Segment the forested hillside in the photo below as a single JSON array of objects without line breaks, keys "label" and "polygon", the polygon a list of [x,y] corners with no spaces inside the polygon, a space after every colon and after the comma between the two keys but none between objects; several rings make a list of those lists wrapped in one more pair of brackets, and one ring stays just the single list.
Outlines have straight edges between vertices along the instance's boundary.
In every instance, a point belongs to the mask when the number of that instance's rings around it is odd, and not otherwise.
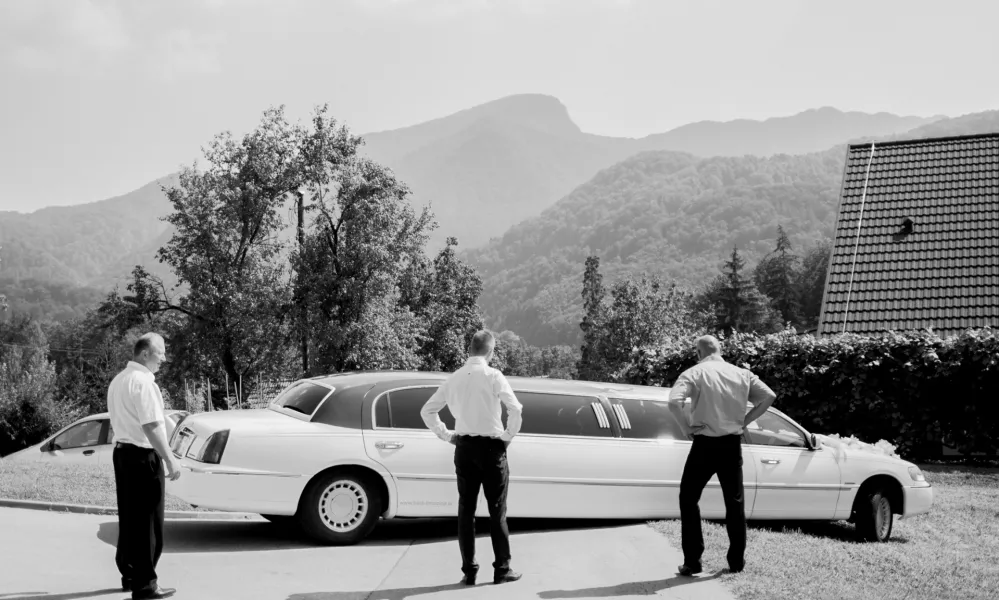
[{"label": "forested hillside", "polygon": [[790,156],[699,159],[691,155],[671,152],[645,152],[606,169],[538,217],[519,224],[485,248],[467,251],[464,255],[484,279],[480,303],[492,328],[514,330],[532,344],[572,343],[578,340],[583,267],[587,255],[598,255],[608,282],[622,276],[649,273],[676,279],[693,287],[704,284],[715,275],[734,244],[750,265],[772,250],[778,224],[784,227],[796,249],[806,249],[832,233],[845,152],[843,147],[804,156]]}]

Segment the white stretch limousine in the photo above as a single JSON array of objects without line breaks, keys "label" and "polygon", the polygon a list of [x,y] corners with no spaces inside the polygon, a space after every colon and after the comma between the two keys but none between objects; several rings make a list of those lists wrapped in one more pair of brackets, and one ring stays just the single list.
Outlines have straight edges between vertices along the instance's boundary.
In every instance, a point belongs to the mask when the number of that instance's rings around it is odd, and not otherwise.
[{"label": "white stretch limousine", "polygon": [[[438,439],[423,423],[419,410],[448,374],[385,371],[340,374],[300,380],[282,391],[266,409],[210,412],[189,415],[176,427],[169,444],[183,466],[181,479],[168,483],[168,492],[197,507],[258,513],[272,521],[296,521],[308,535],[322,543],[353,544],[366,537],[380,518],[457,516],[457,496],[452,446]],[[508,516],[536,518],[658,519],[679,517],[679,482],[691,443],[666,405],[669,389],[532,378],[508,377],[524,409],[522,430],[509,447],[510,480]],[[934,492],[915,465],[882,453],[829,444],[772,408],[747,430],[743,446],[746,514],[749,519],[810,520],[853,520],[862,539],[884,541],[890,537],[894,513],[904,518],[930,511]],[[716,476],[704,491],[700,504],[703,518],[724,518],[724,505]],[[450,430],[455,423],[446,407],[439,414]],[[480,497],[479,514],[487,515],[484,499]]]}]

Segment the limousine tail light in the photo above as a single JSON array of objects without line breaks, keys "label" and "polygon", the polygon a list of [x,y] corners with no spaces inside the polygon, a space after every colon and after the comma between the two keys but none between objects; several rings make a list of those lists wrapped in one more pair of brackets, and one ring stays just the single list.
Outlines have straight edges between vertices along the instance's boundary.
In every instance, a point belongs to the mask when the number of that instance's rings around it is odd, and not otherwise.
[{"label": "limousine tail light", "polygon": [[230,430],[226,429],[213,433],[200,450],[196,459],[200,462],[212,464],[219,464],[227,442]]}]

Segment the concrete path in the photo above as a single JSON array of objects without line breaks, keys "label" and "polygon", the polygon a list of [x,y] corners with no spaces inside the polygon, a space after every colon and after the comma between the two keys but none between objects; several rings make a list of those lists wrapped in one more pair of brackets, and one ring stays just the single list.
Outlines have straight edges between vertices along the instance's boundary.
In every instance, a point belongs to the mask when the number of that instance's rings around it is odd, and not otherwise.
[{"label": "concrete path", "polygon": [[[165,524],[165,550],[158,569],[162,585],[178,588],[177,599],[350,600],[454,599],[671,598],[728,600],[734,598],[713,573],[693,579],[674,575],[682,556],[663,537],[644,524],[547,521],[541,522],[510,521],[515,569],[525,573],[522,581],[496,586],[490,582],[492,553],[488,534],[479,535],[477,547],[481,579],[475,588],[456,585],[461,576],[454,520],[390,521],[379,526],[368,541],[353,547],[317,547],[266,521],[172,521]],[[118,589],[119,577],[114,563],[117,517],[5,508],[0,510],[0,600],[81,600],[131,597]]]}]

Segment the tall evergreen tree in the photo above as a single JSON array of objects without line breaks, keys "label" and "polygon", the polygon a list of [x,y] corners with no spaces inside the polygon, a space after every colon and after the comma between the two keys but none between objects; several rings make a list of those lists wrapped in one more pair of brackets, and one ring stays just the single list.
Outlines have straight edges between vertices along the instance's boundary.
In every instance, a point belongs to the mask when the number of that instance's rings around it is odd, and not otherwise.
[{"label": "tall evergreen tree", "polygon": [[709,292],[713,297],[711,302],[716,308],[716,327],[727,335],[736,332],[756,332],[767,333],[779,328],[779,316],[772,307],[769,299],[758,290],[753,280],[745,275],[745,260],[739,255],[737,246],[733,246],[733,250],[728,261],[724,263],[722,274]]},{"label": "tall evergreen tree", "polygon": [[591,256],[586,259],[583,280],[582,296],[584,305],[584,316],[580,325],[583,335],[583,342],[581,348],[581,355],[577,366],[578,378],[585,380],[592,380],[598,377],[601,369],[598,347],[601,339],[601,329],[605,320],[604,298],[605,294],[602,281],[602,276],[599,272],[599,257]]},{"label": "tall evergreen tree", "polygon": [[754,270],[753,278],[760,292],[771,299],[773,306],[780,315],[782,323],[790,323],[797,328],[802,325],[801,304],[801,291],[798,285],[800,257],[793,253],[791,243],[782,226],[778,225],[776,246],[774,250],[760,261]]}]

